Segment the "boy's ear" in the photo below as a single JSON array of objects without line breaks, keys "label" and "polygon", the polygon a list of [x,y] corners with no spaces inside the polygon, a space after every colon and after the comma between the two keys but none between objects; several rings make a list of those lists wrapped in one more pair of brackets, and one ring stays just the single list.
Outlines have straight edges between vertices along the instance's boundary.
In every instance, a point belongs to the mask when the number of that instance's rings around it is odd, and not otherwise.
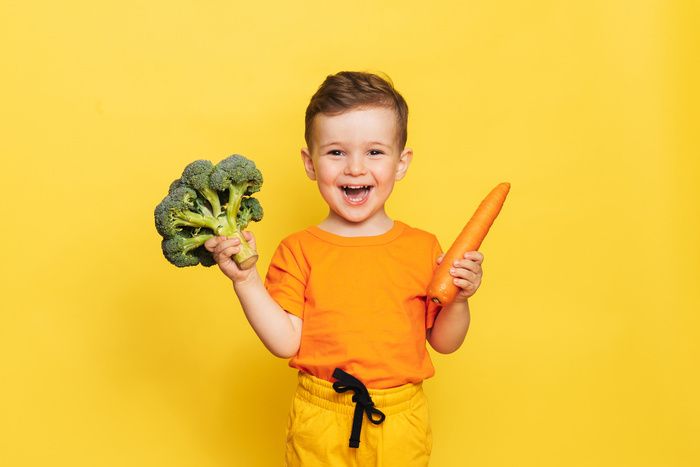
[{"label": "boy's ear", "polygon": [[405,148],[403,152],[401,153],[397,167],[395,180],[399,180],[403,179],[407,171],[413,156],[412,148]]},{"label": "boy's ear", "polygon": [[307,147],[301,148],[301,155],[304,166],[306,172],[308,177],[312,180],[316,180],[316,176],[312,158]]}]

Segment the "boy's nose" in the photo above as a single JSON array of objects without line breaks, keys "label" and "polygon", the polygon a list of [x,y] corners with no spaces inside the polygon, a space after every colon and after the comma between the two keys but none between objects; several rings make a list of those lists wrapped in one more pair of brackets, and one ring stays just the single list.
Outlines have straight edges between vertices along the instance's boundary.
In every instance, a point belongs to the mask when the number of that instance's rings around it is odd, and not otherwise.
[{"label": "boy's nose", "polygon": [[365,168],[362,157],[351,156],[347,158],[347,163],[345,169],[345,174],[350,175],[361,175],[365,173]]}]

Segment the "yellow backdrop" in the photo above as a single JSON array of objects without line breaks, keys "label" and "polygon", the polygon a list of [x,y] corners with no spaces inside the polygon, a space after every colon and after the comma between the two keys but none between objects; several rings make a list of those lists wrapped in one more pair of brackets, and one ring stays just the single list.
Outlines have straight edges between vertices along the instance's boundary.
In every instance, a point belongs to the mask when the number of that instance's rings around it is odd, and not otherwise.
[{"label": "yellow backdrop", "polygon": [[3,191],[2,315],[0,325],[0,464],[4,466],[280,466],[284,428],[297,374],[284,361],[269,354],[245,320],[229,283],[216,268],[175,269],[162,258],[152,210],[186,163],[199,157],[217,161],[236,151],[255,159],[266,177],[260,198],[267,216],[252,228],[258,239],[263,273],[281,237],[319,221],[326,211],[315,186],[302,172],[303,114],[308,100],[325,76],[344,69],[387,72],[410,105],[409,143],[416,155],[407,177],[398,184],[387,208],[392,216],[435,233],[446,248],[484,195],[499,181],[512,182],[510,197],[484,245],[484,283],[472,300],[473,323],[464,346],[452,355],[433,354],[437,374],[424,384],[431,403],[435,466],[696,466],[700,461],[699,349],[700,263],[698,96],[698,6],[691,1],[473,2],[256,2],[164,1],[1,2],[0,13]]}]

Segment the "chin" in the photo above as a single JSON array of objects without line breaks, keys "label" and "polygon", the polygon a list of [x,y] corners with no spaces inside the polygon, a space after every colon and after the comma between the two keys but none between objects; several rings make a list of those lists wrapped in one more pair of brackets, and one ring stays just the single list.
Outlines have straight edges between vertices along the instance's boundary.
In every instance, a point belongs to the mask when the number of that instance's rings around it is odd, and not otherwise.
[{"label": "chin", "polygon": [[336,214],[344,220],[350,222],[354,223],[358,223],[362,222],[368,218],[368,216],[361,215],[355,214],[350,214],[343,212],[336,212]]},{"label": "chin", "polygon": [[357,223],[361,223],[366,221],[372,218],[376,213],[374,212],[364,212],[360,213],[344,213],[340,215],[349,222]]}]

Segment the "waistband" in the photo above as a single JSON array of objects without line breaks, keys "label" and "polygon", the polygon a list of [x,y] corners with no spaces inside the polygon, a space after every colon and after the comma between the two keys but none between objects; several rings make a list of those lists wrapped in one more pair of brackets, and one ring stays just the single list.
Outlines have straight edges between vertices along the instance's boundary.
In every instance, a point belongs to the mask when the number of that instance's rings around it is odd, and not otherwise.
[{"label": "waistband", "polygon": [[[304,372],[298,371],[298,383],[296,394],[304,400],[320,407],[340,413],[353,414],[355,409],[355,404],[352,400],[352,392],[339,393],[334,390],[333,383]],[[408,383],[398,387],[382,389],[367,389],[375,406],[387,415],[401,412],[410,408],[414,398],[422,392],[422,382],[417,383]]]}]

